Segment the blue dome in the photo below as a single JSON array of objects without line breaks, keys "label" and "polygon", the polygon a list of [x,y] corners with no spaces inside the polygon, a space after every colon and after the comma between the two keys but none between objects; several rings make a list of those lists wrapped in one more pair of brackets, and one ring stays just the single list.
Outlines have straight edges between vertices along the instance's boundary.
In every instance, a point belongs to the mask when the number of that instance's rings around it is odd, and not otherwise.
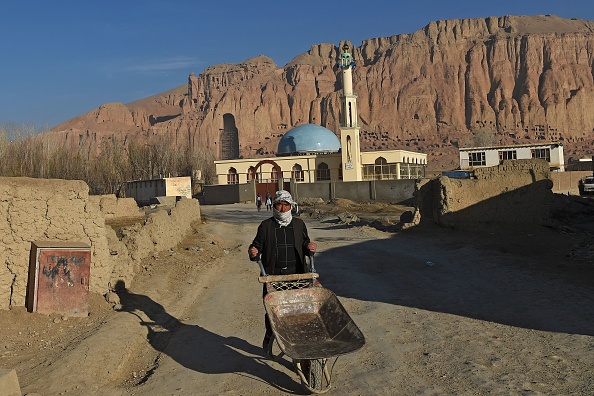
[{"label": "blue dome", "polygon": [[338,152],[340,149],[340,141],[334,133],[328,129],[314,124],[303,124],[292,129],[283,136],[279,142],[277,152],[278,155],[290,155],[299,153],[316,152]]}]

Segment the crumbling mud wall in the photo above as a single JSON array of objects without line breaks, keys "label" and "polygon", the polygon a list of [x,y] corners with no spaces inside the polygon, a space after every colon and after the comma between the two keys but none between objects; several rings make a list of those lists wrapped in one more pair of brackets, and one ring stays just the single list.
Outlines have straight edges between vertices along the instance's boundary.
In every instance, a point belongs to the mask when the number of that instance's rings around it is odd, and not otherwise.
[{"label": "crumbling mud wall", "polygon": [[141,270],[143,260],[157,252],[168,250],[179,244],[185,235],[192,230],[192,224],[201,218],[200,206],[197,200],[181,198],[171,210],[161,210],[150,214],[143,224],[132,225],[121,230],[121,238],[117,236],[115,230],[107,228],[107,236],[109,243],[111,257],[115,264],[112,279],[109,288],[115,287],[115,281],[122,280],[127,286],[131,283],[135,273]]},{"label": "crumbling mud wall", "polygon": [[115,218],[141,218],[145,216],[144,212],[139,208],[134,198],[118,198],[113,194],[107,194],[109,195],[89,196],[89,200],[94,204],[98,205],[99,209],[103,214],[105,219],[107,220]]},{"label": "crumbling mud wall", "polygon": [[549,219],[549,209],[553,199],[553,195],[548,164],[542,160],[518,160],[516,161],[505,161],[499,166],[475,169],[472,179],[455,179],[442,176],[435,179],[421,181],[417,187],[416,195],[417,209],[415,215],[415,223],[432,223],[449,227],[471,227],[483,224],[546,224]]},{"label": "crumbling mud wall", "polygon": [[101,290],[109,283],[110,269],[109,250],[105,230],[104,218],[97,205],[89,204],[88,186],[82,181],[77,181],[0,177],[0,269],[0,309],[7,309],[13,306],[23,306],[25,302],[29,265],[29,257],[32,241],[54,241],[81,242],[91,245],[92,260],[90,290]]},{"label": "crumbling mud wall", "polygon": [[18,306],[24,306],[28,279],[30,250],[32,241],[50,241],[81,242],[91,245],[91,260],[90,291],[105,294],[116,281],[121,279],[130,283],[142,259],[157,251],[169,249],[175,246],[191,228],[191,222],[200,219],[200,208],[197,200],[181,199],[174,208],[153,213],[142,223],[127,230],[127,235],[120,240],[113,229],[105,225],[105,217],[111,217],[122,213],[127,217],[139,214],[136,205],[129,207],[129,202],[117,202],[89,196],[88,186],[82,181],[77,181],[0,177],[0,310]]}]

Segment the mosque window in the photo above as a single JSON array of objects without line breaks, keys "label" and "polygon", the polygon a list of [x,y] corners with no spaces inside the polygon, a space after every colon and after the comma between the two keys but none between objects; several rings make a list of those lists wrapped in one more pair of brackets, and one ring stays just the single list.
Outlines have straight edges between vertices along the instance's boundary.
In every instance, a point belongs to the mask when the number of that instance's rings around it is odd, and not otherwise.
[{"label": "mosque window", "polygon": [[405,163],[406,164],[401,164],[400,169],[400,179],[420,179],[425,177],[425,166],[421,164]]},{"label": "mosque window", "polygon": [[389,174],[390,176],[390,167],[387,161],[384,157],[378,157],[375,161],[375,171],[376,179],[390,179]]},{"label": "mosque window", "polygon": [[328,165],[323,162],[318,165],[318,167],[316,171],[316,178],[318,181],[329,180],[330,180],[330,171]]},{"label": "mosque window", "polygon": [[301,165],[297,164],[296,164],[292,167],[291,174],[291,178],[292,178],[296,181],[304,181],[304,174]]},{"label": "mosque window", "polygon": [[396,170],[397,168],[395,163],[388,163],[384,157],[378,157],[374,162],[374,164],[363,165],[363,180],[388,180],[397,179],[398,177]]},{"label": "mosque window", "polygon": [[228,171],[227,174],[227,184],[238,184],[239,182],[239,174],[238,176],[237,171],[235,168],[231,167]]},{"label": "mosque window", "polygon": [[273,168],[271,172],[271,182],[275,183],[278,182],[279,176],[279,174],[277,168]]},{"label": "mosque window", "polygon": [[252,166],[248,168],[247,173],[247,180],[249,181],[258,179],[257,178],[257,174],[256,169]]}]

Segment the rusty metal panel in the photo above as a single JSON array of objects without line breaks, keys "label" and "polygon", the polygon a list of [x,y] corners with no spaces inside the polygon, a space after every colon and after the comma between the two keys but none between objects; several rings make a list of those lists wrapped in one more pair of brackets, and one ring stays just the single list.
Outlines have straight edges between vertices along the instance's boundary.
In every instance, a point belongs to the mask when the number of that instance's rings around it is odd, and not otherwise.
[{"label": "rusty metal panel", "polygon": [[30,312],[36,312],[48,314],[54,313],[69,316],[88,316],[88,300],[91,254],[90,246],[81,243],[51,242],[32,242],[29,273],[29,283],[27,293],[27,307]]}]

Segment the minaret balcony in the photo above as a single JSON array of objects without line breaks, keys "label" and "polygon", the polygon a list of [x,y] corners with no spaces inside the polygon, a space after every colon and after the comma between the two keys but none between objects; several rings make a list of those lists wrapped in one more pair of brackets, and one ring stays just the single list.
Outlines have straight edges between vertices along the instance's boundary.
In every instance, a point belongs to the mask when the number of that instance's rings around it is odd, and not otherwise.
[{"label": "minaret balcony", "polygon": [[345,123],[340,123],[340,127],[341,129],[352,128],[360,128],[360,124],[358,122],[351,125],[343,124]]}]

